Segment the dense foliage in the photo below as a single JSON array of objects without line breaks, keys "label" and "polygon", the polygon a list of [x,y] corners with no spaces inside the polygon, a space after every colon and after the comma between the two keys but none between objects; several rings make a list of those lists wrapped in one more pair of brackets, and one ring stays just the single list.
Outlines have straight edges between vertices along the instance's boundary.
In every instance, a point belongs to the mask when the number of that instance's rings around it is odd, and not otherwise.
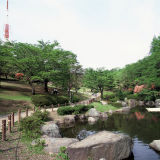
[{"label": "dense foliage", "polygon": [[[72,52],[63,50],[56,41],[52,43],[48,42],[39,41],[38,44],[33,45],[33,44],[13,42],[0,42],[0,76],[12,76],[18,73],[24,74],[23,79],[29,83],[32,89],[32,93],[35,94],[35,83],[40,83],[44,84],[44,90],[48,93],[48,82],[52,82],[52,86],[65,90],[68,94],[69,100],[73,102],[77,102],[77,97],[72,97],[71,89],[77,92],[82,85],[82,79],[83,81],[83,86],[87,87],[93,92],[101,92],[101,98],[112,99],[112,101],[116,101],[117,99],[122,100],[126,97],[135,97],[139,99],[154,100],[159,97],[160,85],[160,36],[153,38],[151,45],[150,54],[144,58],[135,63],[127,65],[122,69],[116,69],[108,70],[100,68],[98,69],[87,68],[84,73],[80,64],[78,63],[76,55]],[[136,85],[144,85],[144,91],[133,96],[133,90]],[[115,92],[115,95],[104,95],[105,90],[111,91],[111,90]],[[63,103],[68,100],[63,99]]]},{"label": "dense foliage", "polygon": [[70,107],[72,106],[67,106],[58,108],[57,113],[60,115],[64,115],[79,114],[84,113],[88,111],[90,109],[94,107],[95,106],[89,105],[85,106],[87,105],[76,105],[78,106]]},{"label": "dense foliage", "polygon": [[20,125],[19,127],[20,131],[22,131],[24,137],[30,138],[31,139],[35,139],[40,137],[41,133],[41,132],[40,128],[43,123],[48,120],[48,112],[42,112],[38,110],[34,113],[32,114],[34,115],[25,118],[20,121]]},{"label": "dense foliage", "polygon": [[37,106],[43,106],[41,107],[47,106],[47,107],[53,104],[54,105],[59,104],[63,104],[63,105],[68,103],[69,102],[69,98],[65,96],[60,96],[46,95],[33,95],[31,99],[34,105]]},{"label": "dense foliage", "polygon": [[48,42],[39,41],[38,44],[32,44],[16,42],[0,42],[0,76],[13,76],[19,73],[23,73],[23,80],[27,81],[30,85],[32,89],[32,94],[35,94],[35,83],[39,83],[44,84],[44,88],[45,92],[48,92],[48,82],[52,82],[54,87],[58,88],[62,88],[64,90],[68,91],[68,94],[70,97],[71,89],[75,89],[76,91],[80,88],[81,84],[81,80],[83,71],[81,65],[77,62],[77,57],[73,52],[63,50],[56,41],[52,43]]}]

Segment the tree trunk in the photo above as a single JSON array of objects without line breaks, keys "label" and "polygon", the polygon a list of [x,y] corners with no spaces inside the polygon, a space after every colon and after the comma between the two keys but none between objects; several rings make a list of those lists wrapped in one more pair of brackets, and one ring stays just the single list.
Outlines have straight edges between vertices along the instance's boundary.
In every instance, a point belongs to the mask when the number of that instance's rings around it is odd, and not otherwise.
[{"label": "tree trunk", "polygon": [[48,92],[48,80],[45,80],[44,83],[44,88],[45,92]]},{"label": "tree trunk", "polygon": [[8,79],[8,75],[6,74],[5,73],[5,78]]},{"label": "tree trunk", "polygon": [[101,101],[103,98],[103,88],[100,88],[101,97]]},{"label": "tree trunk", "polygon": [[35,95],[35,88],[32,82],[29,82],[30,85],[32,90],[32,95]]}]

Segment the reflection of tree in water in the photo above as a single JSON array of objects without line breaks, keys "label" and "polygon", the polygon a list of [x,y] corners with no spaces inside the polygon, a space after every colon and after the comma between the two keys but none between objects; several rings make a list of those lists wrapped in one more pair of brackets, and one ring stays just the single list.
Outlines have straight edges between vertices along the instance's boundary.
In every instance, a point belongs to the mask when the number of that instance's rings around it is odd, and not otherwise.
[{"label": "reflection of tree in water", "polygon": [[[137,138],[147,144],[149,143],[153,140],[156,139],[160,139],[160,114],[158,113],[150,113],[145,111],[145,109],[141,108],[134,108],[134,111],[132,110],[130,114],[114,114],[107,119],[106,121],[102,121],[100,120],[96,122],[97,123],[91,125],[85,122],[86,123],[79,123],[81,122],[76,123],[75,128],[63,129],[61,131],[65,137],[76,137],[81,130],[96,131],[108,130],[109,131],[119,131],[123,133],[125,133],[131,136],[132,137],[139,137]],[[135,112],[138,112],[138,114],[141,118],[139,119],[136,118]]]}]

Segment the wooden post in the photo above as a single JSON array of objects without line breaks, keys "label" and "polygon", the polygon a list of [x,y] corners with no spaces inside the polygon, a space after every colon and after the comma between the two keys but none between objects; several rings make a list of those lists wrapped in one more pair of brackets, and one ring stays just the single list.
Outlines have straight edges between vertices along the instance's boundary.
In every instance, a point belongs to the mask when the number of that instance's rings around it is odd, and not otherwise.
[{"label": "wooden post", "polygon": [[52,103],[52,113],[53,111],[54,105]]},{"label": "wooden post", "polygon": [[9,115],[8,118],[8,132],[11,133],[11,115]]},{"label": "wooden post", "polygon": [[36,108],[35,110],[35,106],[34,105],[33,111],[35,112]]},{"label": "wooden post", "polygon": [[6,139],[6,120],[2,120],[2,141],[5,141]]},{"label": "wooden post", "polygon": [[28,108],[26,108],[26,117],[28,117]]},{"label": "wooden post", "polygon": [[60,104],[58,104],[58,107],[60,107]]},{"label": "wooden post", "polygon": [[11,117],[11,127],[14,127],[14,112],[12,112]]},{"label": "wooden post", "polygon": [[21,117],[21,109],[18,109],[18,123],[20,123]]},{"label": "wooden post", "polygon": [[41,107],[39,105],[39,110],[41,110]]}]

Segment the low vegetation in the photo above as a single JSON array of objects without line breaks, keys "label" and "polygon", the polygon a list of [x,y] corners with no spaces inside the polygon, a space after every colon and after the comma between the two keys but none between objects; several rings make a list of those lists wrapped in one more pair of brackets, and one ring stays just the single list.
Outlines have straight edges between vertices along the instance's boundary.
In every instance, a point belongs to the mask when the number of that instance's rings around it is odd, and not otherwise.
[{"label": "low vegetation", "polygon": [[121,108],[122,107],[121,104],[117,103],[112,103],[105,105],[103,105],[99,102],[95,102],[91,104],[94,105],[97,111],[102,112],[108,112],[110,110],[116,110]]},{"label": "low vegetation", "polygon": [[67,106],[58,108],[57,113],[60,115],[64,115],[79,114],[84,113],[88,111],[90,109],[95,107],[92,105],[76,105],[78,106],[70,107],[72,106]]}]

